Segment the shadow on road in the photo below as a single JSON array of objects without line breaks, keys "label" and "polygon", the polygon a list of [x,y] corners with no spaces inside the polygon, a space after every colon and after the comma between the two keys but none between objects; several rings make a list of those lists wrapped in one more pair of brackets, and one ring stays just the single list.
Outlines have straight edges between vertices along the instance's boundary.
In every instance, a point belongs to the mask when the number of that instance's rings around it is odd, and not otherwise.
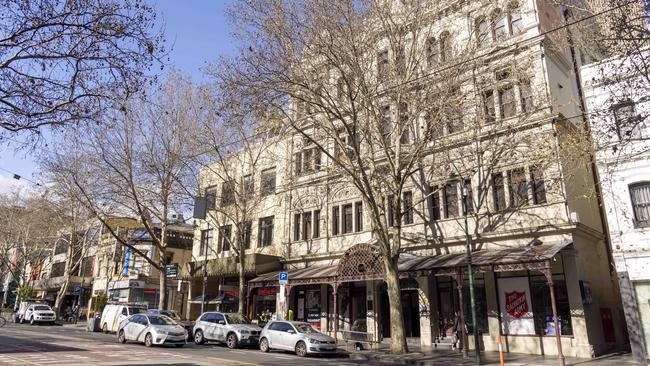
[{"label": "shadow on road", "polygon": [[28,345],[24,340],[6,336],[0,336],[0,354],[15,353],[31,353],[33,352],[38,353],[61,352],[86,351],[82,349],[73,347],[56,345],[48,342],[41,342],[37,340],[30,340]]}]

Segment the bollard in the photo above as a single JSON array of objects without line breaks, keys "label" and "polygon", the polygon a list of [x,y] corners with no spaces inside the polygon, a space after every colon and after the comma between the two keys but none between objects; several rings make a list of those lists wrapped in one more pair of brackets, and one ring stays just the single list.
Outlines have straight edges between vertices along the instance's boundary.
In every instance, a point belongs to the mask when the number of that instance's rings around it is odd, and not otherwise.
[{"label": "bollard", "polygon": [[498,346],[499,354],[500,366],[504,366],[504,356],[502,344],[502,337],[503,336],[499,335],[498,340]]}]

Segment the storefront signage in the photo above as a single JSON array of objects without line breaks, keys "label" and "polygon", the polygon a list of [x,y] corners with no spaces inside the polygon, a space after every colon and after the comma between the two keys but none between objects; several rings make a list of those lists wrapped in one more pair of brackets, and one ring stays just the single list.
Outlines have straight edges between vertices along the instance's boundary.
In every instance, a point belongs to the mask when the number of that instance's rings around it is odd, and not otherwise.
[{"label": "storefront signage", "polygon": [[535,335],[535,328],[529,284],[527,277],[511,277],[509,278],[498,278],[499,294],[499,300],[502,319],[503,334],[518,335]]},{"label": "storefront signage", "polygon": [[307,310],[307,322],[308,322],[319,329],[320,329],[321,315],[320,308],[312,308]]},{"label": "storefront signage", "polygon": [[109,290],[116,289],[139,288],[143,288],[145,284],[145,282],[144,281],[132,280],[124,280],[120,281],[113,281],[109,282],[108,287]]},{"label": "storefront signage", "polygon": [[278,289],[275,287],[271,287],[273,288],[259,288],[257,291],[257,295],[261,296],[265,296],[274,295],[278,292]]},{"label": "storefront signage", "polygon": [[173,263],[175,264],[166,265],[166,277],[170,278],[174,278],[177,277],[178,273],[178,265],[177,263]]},{"label": "storefront signage", "polygon": [[287,284],[288,282],[289,277],[288,272],[280,272],[279,275],[279,283],[282,284]]}]

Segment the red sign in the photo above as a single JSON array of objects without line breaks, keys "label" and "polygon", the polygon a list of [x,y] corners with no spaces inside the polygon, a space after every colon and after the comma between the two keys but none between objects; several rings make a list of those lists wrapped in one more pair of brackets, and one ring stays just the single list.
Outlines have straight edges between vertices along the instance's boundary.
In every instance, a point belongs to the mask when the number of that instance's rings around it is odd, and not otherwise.
[{"label": "red sign", "polygon": [[226,295],[233,296],[233,297],[235,296],[239,296],[239,291],[224,291],[222,292]]},{"label": "red sign", "polygon": [[275,295],[277,292],[277,288],[275,287],[271,287],[273,288],[260,288],[257,290],[257,294],[261,296]]},{"label": "red sign", "polygon": [[144,295],[155,295],[157,292],[157,290],[155,289],[144,289],[143,292]]},{"label": "red sign", "polygon": [[527,314],[529,309],[527,300],[525,292],[511,291],[513,292],[506,292],[505,295],[506,305],[505,303],[505,308],[508,314],[518,319]]}]

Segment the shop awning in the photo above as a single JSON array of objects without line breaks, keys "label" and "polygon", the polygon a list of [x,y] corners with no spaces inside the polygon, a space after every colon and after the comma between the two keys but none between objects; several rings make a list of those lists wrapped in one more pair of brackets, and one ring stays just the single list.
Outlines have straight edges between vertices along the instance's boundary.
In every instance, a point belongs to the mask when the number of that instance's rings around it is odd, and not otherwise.
[{"label": "shop awning", "polygon": [[[506,247],[499,249],[480,250],[473,252],[471,256],[474,272],[493,271],[497,272],[539,269],[544,268],[555,255],[573,243],[569,241],[546,243],[536,241],[528,245],[519,247]],[[467,265],[467,258],[464,252],[429,256],[403,256],[398,263],[399,272],[401,277],[453,274],[466,271]],[[383,275],[370,276],[361,276],[357,279],[349,277],[337,278],[338,265],[316,267],[288,270],[289,276],[288,285],[325,284],[358,280],[383,279]],[[273,272],[248,281],[251,288],[278,286],[278,272]]]},{"label": "shop awning", "polygon": [[[304,284],[328,283],[334,281],[337,270],[337,265],[332,265],[328,266],[318,266],[299,269],[288,270],[289,278],[289,283],[293,285]],[[251,287],[259,287],[278,286],[279,275],[279,271],[260,276],[248,282]]]}]

